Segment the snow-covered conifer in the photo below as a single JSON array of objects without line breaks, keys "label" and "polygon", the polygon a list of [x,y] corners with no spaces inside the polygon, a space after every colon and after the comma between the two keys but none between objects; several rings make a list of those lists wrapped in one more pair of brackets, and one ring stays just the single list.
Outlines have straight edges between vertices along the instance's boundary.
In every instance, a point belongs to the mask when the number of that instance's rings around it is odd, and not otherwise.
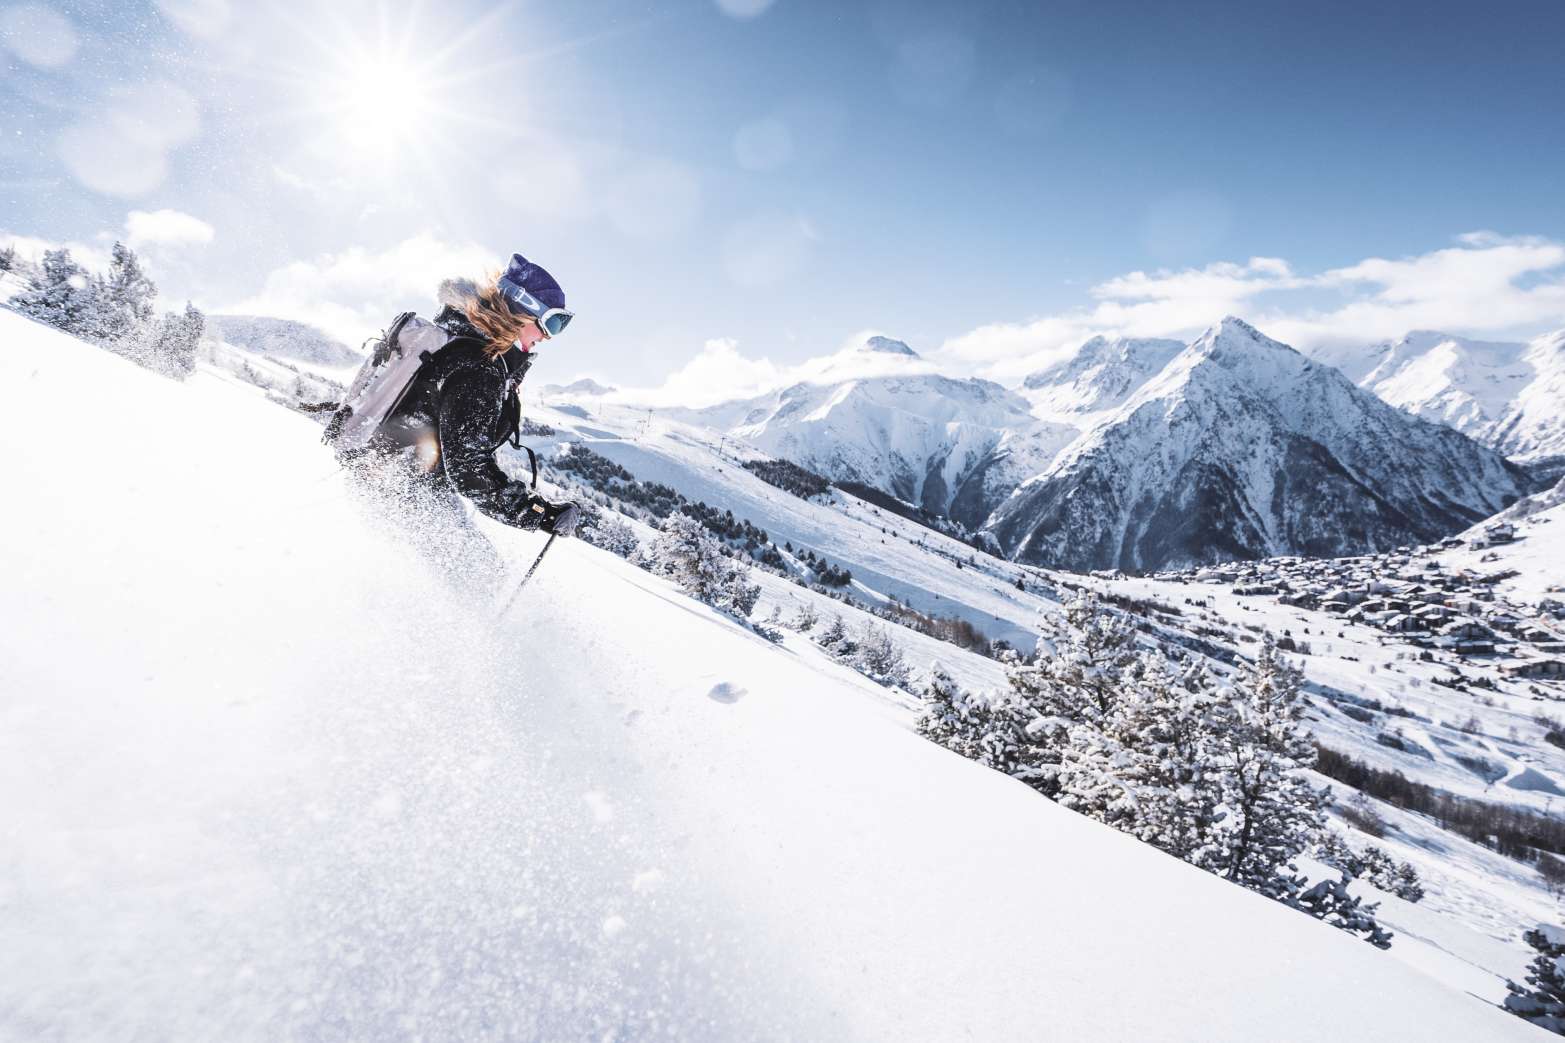
[{"label": "snow-covered conifer", "polygon": [[852,661],[855,668],[880,683],[899,687],[907,682],[909,671],[901,651],[897,646],[889,629],[866,620],[857,635]]},{"label": "snow-covered conifer", "polygon": [[1313,789],[1301,772],[1314,764],[1316,755],[1311,734],[1303,723],[1305,704],[1301,693],[1302,673],[1281,658],[1270,635],[1265,636],[1253,663],[1243,665],[1214,703],[1214,738],[1217,744],[1217,768],[1222,772],[1226,816],[1218,843],[1201,862],[1216,873],[1269,895],[1284,866],[1316,841],[1324,824],[1323,810],[1330,791]]},{"label": "snow-covered conifer", "polygon": [[600,509],[595,511],[589,524],[582,527],[581,532],[582,538],[587,542],[624,558],[632,558],[640,548],[640,542],[631,526],[616,512],[606,509]]},{"label": "snow-covered conifer", "polygon": [[1364,934],[1364,939],[1381,950],[1390,948],[1393,935],[1379,926],[1374,914],[1379,904],[1363,905],[1361,899],[1353,896],[1348,891],[1349,877],[1344,873],[1338,880],[1324,879],[1306,888],[1304,879],[1295,877],[1278,877],[1273,882],[1271,888],[1274,897],[1333,926],[1351,933]]},{"label": "snow-covered conifer", "polygon": [[1137,663],[1136,631],[1125,617],[1104,607],[1096,597],[1084,593],[1061,610],[1043,618],[1036,654],[1029,660],[1010,659],[1006,673],[1018,707],[1027,715],[1025,726],[1029,746],[1027,780],[1036,788],[1051,798],[1059,794],[1058,776],[1064,750],[1072,745],[1071,731],[1085,726],[1089,730],[1078,734],[1076,746],[1095,739],[1123,695],[1125,679]]},{"label": "snow-covered conifer", "polygon": [[101,292],[105,309],[121,320],[127,332],[150,321],[154,315],[153,302],[157,293],[156,287],[147,275],[134,251],[117,241],[113,247],[110,266],[101,283]]},{"label": "snow-covered conifer", "polygon": [[817,643],[827,651],[840,655],[851,653],[853,646],[848,634],[846,625],[840,613],[834,613],[832,618],[825,628],[816,638]]},{"label": "snow-covered conifer", "polygon": [[1017,737],[1021,735],[1013,699],[1003,693],[990,698],[963,690],[943,666],[937,663],[921,693],[923,706],[917,725],[920,734],[940,745],[984,766],[1013,775],[1021,774]]},{"label": "snow-covered conifer", "polygon": [[699,521],[677,511],[666,519],[650,551],[650,557],[661,572],[672,577],[687,593],[741,620],[746,619],[761,594],[759,586],[750,582],[748,567],[725,554],[723,546]]},{"label": "snow-covered conifer", "polygon": [[1524,939],[1537,953],[1528,968],[1527,987],[1508,981],[1507,986],[1511,994],[1504,1001],[1505,1009],[1545,1029],[1565,1036],[1565,928],[1540,924],[1536,929],[1525,933]]},{"label": "snow-covered conifer", "polygon": [[38,270],[30,279],[28,287],[12,298],[11,305],[16,311],[67,332],[79,333],[84,314],[91,300],[87,275],[71,256],[67,248],[45,251]]},{"label": "snow-covered conifer", "polygon": [[173,375],[184,377],[194,371],[200,342],[205,332],[205,318],[203,313],[188,301],[182,314],[172,316],[167,332],[160,345],[161,368]]}]

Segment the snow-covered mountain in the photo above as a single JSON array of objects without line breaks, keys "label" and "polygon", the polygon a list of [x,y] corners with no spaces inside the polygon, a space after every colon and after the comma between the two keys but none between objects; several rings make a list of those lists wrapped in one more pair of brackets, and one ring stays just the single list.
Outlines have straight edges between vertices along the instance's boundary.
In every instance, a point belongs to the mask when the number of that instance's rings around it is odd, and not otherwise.
[{"label": "snow-covered mountain", "polygon": [[1036,416],[1077,424],[1081,427],[1089,426],[1092,420],[1119,406],[1185,348],[1184,342],[1170,339],[1109,338],[1098,336],[1088,340],[1068,358],[1026,377],[1021,392],[1034,404]]},{"label": "snow-covered mountain", "polygon": [[1286,554],[1325,556],[1387,548],[1449,535],[1501,509],[1529,491],[1529,480],[1519,469],[1450,428],[1413,418],[1350,383],[1346,377],[1230,317],[1192,343],[1110,417],[1071,446],[1048,471],[1019,488],[990,518],[989,527],[1009,553],[1021,560],[1083,570],[1112,567],[1141,571],[1175,565]]},{"label": "snow-covered mountain", "polygon": [[1420,417],[1448,425],[1511,458],[1522,461],[1565,453],[1565,329],[1523,343],[1478,341],[1430,331],[1413,332],[1397,341],[1374,345],[1365,357],[1373,364],[1358,382],[1386,401]]},{"label": "snow-covered mountain", "polygon": [[[1,821],[11,845],[0,871],[0,1034],[7,1037],[275,1039],[328,1037],[1022,1039],[1048,1031],[1068,1039],[1530,1040],[1537,1030],[1393,957],[1043,800],[1025,786],[918,740],[839,669],[756,637],[617,558],[573,541],[555,552],[512,618],[503,624],[426,573],[335,477],[315,425],[205,372],[181,386],[9,314],[0,315],[0,379],[25,388],[14,421],[46,425],[68,401],[114,427],[89,483],[40,443],[21,444],[11,463],[26,500],[0,516],[0,680]],[[490,530],[510,559],[530,557],[537,535]],[[111,532],[102,525],[103,502],[121,509]]]},{"label": "snow-covered mountain", "polygon": [[947,514],[963,483],[1005,442],[1037,427],[1026,400],[996,383],[978,379],[955,379],[934,373],[906,343],[876,335],[824,362],[814,379],[763,396],[695,411],[669,411],[678,418],[724,431],[778,457],[786,458],[836,480],[863,483],[940,515]]},{"label": "snow-covered mountain", "polygon": [[567,384],[546,384],[541,387],[540,392],[546,396],[579,396],[596,397],[614,393],[617,389],[613,387],[604,385],[590,378],[583,378]]},{"label": "snow-covered mountain", "polygon": [[220,314],[206,316],[206,329],[209,336],[254,354],[331,370],[340,370],[360,365],[364,359],[362,354],[316,327],[299,321],[262,316]]}]

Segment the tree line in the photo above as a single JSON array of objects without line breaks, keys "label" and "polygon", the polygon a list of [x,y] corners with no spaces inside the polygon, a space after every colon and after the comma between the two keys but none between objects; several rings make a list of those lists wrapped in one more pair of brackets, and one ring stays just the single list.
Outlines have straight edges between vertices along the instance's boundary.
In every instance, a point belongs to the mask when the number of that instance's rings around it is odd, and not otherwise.
[{"label": "tree line", "polygon": [[46,251],[37,265],[19,258],[13,246],[0,251],[0,271],[11,273],[23,282],[23,289],[11,298],[9,308],[43,323],[118,353],[150,369],[181,379],[193,371],[205,325],[204,315],[189,301],[182,312],[157,315],[154,304],[158,290],[132,249],[116,241],[107,272],[89,273],[63,248]]}]

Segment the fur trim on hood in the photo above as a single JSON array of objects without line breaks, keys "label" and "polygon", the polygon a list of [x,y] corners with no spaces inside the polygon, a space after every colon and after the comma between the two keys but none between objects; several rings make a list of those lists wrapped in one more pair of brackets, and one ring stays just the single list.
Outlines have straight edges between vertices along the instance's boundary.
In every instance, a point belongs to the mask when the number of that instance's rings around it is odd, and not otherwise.
[{"label": "fur trim on hood", "polygon": [[468,302],[478,296],[478,285],[473,279],[464,277],[444,279],[437,289],[437,301],[442,305],[451,307],[460,311],[465,311]]}]

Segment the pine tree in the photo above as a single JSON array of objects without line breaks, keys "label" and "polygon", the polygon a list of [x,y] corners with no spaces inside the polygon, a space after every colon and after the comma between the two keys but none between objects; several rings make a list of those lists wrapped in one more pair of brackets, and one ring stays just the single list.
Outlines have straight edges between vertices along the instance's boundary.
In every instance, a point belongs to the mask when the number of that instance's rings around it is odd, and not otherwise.
[{"label": "pine tree", "polygon": [[91,299],[86,272],[74,261],[67,248],[45,251],[37,273],[30,278],[28,287],[11,299],[11,306],[18,312],[67,332],[76,333],[81,327],[84,312]]},{"label": "pine tree", "polygon": [[846,625],[840,613],[834,613],[832,619],[827,625],[826,629],[816,638],[817,643],[823,648],[835,654],[845,654],[852,651],[852,643],[848,635]]},{"label": "pine tree", "polygon": [[582,527],[581,531],[584,539],[593,545],[625,558],[632,558],[640,548],[641,544],[632,528],[617,512],[605,509],[596,511],[589,524]]},{"label": "pine tree", "polygon": [[892,686],[900,686],[907,682],[909,674],[902,652],[896,645],[889,630],[866,620],[858,633],[852,664],[861,672],[881,683]]},{"label": "pine tree", "polygon": [[677,511],[667,518],[650,550],[650,558],[659,571],[672,577],[687,593],[740,620],[747,619],[760,595],[760,587],[750,582],[748,567],[726,555],[722,545],[698,520]]},{"label": "pine tree", "polygon": [[120,320],[127,332],[151,321],[154,315],[154,300],[157,294],[156,287],[145,272],[136,254],[122,243],[116,242],[113,248],[108,273],[101,282],[105,308]]},{"label": "pine tree", "polygon": [[1214,737],[1218,746],[1216,767],[1223,773],[1224,801],[1228,813],[1219,841],[1202,861],[1207,868],[1252,889],[1275,896],[1281,869],[1314,842],[1324,826],[1323,810],[1330,791],[1312,789],[1301,771],[1313,765],[1316,756],[1312,737],[1302,722],[1305,706],[1301,693],[1302,673],[1281,659],[1269,634],[1263,640],[1254,662],[1241,667],[1215,704]]},{"label": "pine tree", "polygon": [[1364,940],[1381,949],[1390,949],[1393,935],[1380,927],[1374,915],[1379,904],[1362,905],[1362,901],[1348,892],[1349,877],[1345,873],[1337,880],[1324,879],[1307,888],[1301,877],[1283,877],[1272,884],[1280,900],[1339,929],[1365,936]]},{"label": "pine tree", "polygon": [[[1036,652],[1030,660],[1011,659],[1006,676],[1016,699],[1010,704],[1026,716],[1023,729],[1030,752],[1025,756],[1027,781],[1046,795],[1054,798],[1060,794],[1059,773],[1065,750],[1073,746],[1072,729],[1080,729],[1073,744],[1078,748],[1094,742],[1122,698],[1126,678],[1137,665],[1136,630],[1121,614],[1105,609],[1093,595],[1082,594],[1057,613],[1044,617]],[[1107,750],[1098,750],[1094,756],[1110,756]]]},{"label": "pine tree", "polygon": [[1540,925],[1535,929],[1524,934],[1524,939],[1537,953],[1528,968],[1527,981],[1531,989],[1508,981],[1507,988],[1511,994],[1504,1001],[1505,1009],[1545,1029],[1565,1036],[1565,929],[1556,926]]},{"label": "pine tree", "polygon": [[963,690],[939,663],[933,666],[930,677],[921,694],[923,709],[917,723],[918,732],[932,741],[986,767],[1012,775],[1020,775],[1023,767],[1019,759],[1020,745],[1015,741],[1020,732],[1015,726],[1016,717],[1010,698],[1003,694],[991,699]]},{"label": "pine tree", "polygon": [[1394,894],[1407,901],[1415,903],[1421,900],[1425,895],[1425,891],[1415,868],[1411,863],[1403,862],[1397,869],[1389,889]]},{"label": "pine tree", "polygon": [[[188,301],[182,314],[166,313],[156,324],[140,327],[139,334],[120,342],[127,347],[127,352],[148,367],[171,376],[183,378],[195,370],[200,342],[204,334],[204,315]],[[248,382],[264,387],[272,386],[261,375],[249,367]]]},{"label": "pine tree", "polygon": [[0,272],[10,272],[14,270],[16,266],[16,254],[14,245],[0,248]]}]

